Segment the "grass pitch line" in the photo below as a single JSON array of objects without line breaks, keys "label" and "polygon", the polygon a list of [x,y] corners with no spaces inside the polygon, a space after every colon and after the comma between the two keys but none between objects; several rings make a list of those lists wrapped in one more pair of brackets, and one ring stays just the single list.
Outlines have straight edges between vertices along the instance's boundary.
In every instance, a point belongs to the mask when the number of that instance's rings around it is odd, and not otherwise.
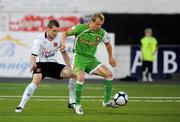
[{"label": "grass pitch line", "polygon": [[180,97],[148,97],[146,96],[140,97],[136,96],[138,97],[128,97],[131,99],[180,99]]},{"label": "grass pitch line", "polygon": [[[148,100],[139,99],[141,100],[134,99],[133,101],[132,99],[128,101],[132,103],[135,102],[139,103],[138,102],[153,103],[180,103],[180,100],[152,100],[154,99]],[[56,99],[52,98],[54,99],[50,98],[52,99],[46,98],[48,99],[38,98],[33,98],[29,100],[32,101],[38,101],[42,102],[40,101],[45,102],[68,102],[68,99],[63,99],[65,98],[61,99],[63,98],[59,99]],[[102,102],[102,100],[98,99],[83,99],[83,101],[88,102]],[[0,97],[0,101],[9,101],[14,100],[12,101],[18,100],[19,102],[19,99],[11,99],[5,98],[1,99]]]},{"label": "grass pitch line", "polygon": [[[175,100],[179,99],[180,101],[180,97],[165,97],[159,96],[161,97],[155,97],[141,96],[134,96],[136,97],[130,96],[129,99],[149,99],[162,100],[160,99],[167,100],[165,99],[169,100],[170,99]],[[52,98],[59,99],[68,98],[68,96],[32,96],[32,98],[44,98],[44,99],[48,98]],[[23,96],[16,96],[12,95],[14,96],[4,95],[0,95],[0,98],[20,98]],[[103,96],[82,96],[82,98],[87,98],[91,99],[96,98],[103,98]]]}]

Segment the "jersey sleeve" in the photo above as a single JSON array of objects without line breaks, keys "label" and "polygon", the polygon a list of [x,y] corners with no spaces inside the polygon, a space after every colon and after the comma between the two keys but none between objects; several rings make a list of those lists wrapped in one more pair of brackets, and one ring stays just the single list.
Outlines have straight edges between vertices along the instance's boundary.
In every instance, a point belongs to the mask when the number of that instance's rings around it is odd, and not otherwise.
[{"label": "jersey sleeve", "polygon": [[31,54],[37,56],[40,52],[40,40],[38,39],[37,38],[34,42],[32,49],[32,50]]},{"label": "jersey sleeve", "polygon": [[75,35],[76,37],[80,32],[81,31],[80,27],[81,29],[80,25],[76,25],[74,26],[73,26],[69,29],[68,29],[66,33],[68,37],[69,36]]},{"label": "jersey sleeve", "polygon": [[106,31],[102,40],[102,42],[106,43],[110,41],[110,37],[108,35]]}]

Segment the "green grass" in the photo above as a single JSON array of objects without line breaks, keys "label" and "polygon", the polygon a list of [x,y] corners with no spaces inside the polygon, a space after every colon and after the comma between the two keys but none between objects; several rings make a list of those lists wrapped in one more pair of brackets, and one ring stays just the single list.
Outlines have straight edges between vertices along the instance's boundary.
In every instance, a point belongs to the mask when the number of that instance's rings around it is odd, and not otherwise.
[{"label": "green grass", "polygon": [[[128,83],[113,84],[113,94],[116,92],[121,90],[127,92],[130,98],[128,104],[125,106],[114,109],[112,108],[103,108],[102,105],[101,98],[82,98],[82,104],[84,109],[85,115],[76,115],[73,110],[67,109],[67,98],[48,98],[32,97],[28,103],[26,107],[22,113],[15,113],[14,108],[19,104],[20,98],[25,88],[28,83],[17,83],[9,82],[7,83],[0,83],[0,122],[180,122],[180,84],[160,84]],[[35,92],[34,96],[67,96],[68,94],[67,84],[61,83],[42,83],[40,87]],[[100,83],[95,84],[89,83],[85,84],[83,96],[103,96],[103,85]],[[175,97],[166,99],[160,98],[156,98],[152,99],[148,98],[133,98],[138,96],[139,97]],[[18,96],[16,97],[7,97],[9,96]]]}]

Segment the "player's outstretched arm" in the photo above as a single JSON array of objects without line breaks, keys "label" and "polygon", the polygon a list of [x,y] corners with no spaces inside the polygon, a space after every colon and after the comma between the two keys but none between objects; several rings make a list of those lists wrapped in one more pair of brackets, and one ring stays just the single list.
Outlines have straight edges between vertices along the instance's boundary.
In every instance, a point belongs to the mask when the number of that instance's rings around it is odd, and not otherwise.
[{"label": "player's outstretched arm", "polygon": [[60,51],[63,52],[64,51],[66,47],[65,48],[65,43],[67,35],[66,32],[63,32],[62,35],[61,44]]},{"label": "player's outstretched arm", "polygon": [[108,53],[109,59],[109,64],[113,67],[117,66],[116,65],[116,62],[113,56],[112,51],[112,46],[110,42],[110,41],[106,43],[105,42],[106,49]]},{"label": "player's outstretched arm", "polygon": [[31,57],[31,64],[32,66],[30,70],[32,72],[36,67],[37,66],[36,61],[36,56],[32,54]]},{"label": "player's outstretched arm", "polygon": [[61,52],[61,53],[63,57],[64,61],[67,66],[71,67],[70,59],[66,51],[66,50],[62,51]]}]

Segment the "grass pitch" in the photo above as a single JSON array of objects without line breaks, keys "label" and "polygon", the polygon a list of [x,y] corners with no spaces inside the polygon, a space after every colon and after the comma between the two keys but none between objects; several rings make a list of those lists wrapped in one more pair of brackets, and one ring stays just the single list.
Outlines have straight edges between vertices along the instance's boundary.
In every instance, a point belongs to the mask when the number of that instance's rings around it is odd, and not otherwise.
[{"label": "grass pitch", "polygon": [[68,85],[65,83],[42,83],[33,96],[27,104],[26,107],[22,113],[15,113],[14,111],[15,107],[19,104],[22,94],[25,88],[28,83],[0,82],[0,122],[180,122],[180,84],[167,84],[145,83],[117,83],[113,84],[113,94],[118,91],[124,91],[128,93],[129,99],[128,104],[125,106],[113,109],[114,108],[102,108],[103,83],[95,83],[97,84],[89,83],[85,84],[83,92],[82,104],[85,114],[83,115],[79,115],[75,114],[73,110],[67,108],[68,97]]}]

